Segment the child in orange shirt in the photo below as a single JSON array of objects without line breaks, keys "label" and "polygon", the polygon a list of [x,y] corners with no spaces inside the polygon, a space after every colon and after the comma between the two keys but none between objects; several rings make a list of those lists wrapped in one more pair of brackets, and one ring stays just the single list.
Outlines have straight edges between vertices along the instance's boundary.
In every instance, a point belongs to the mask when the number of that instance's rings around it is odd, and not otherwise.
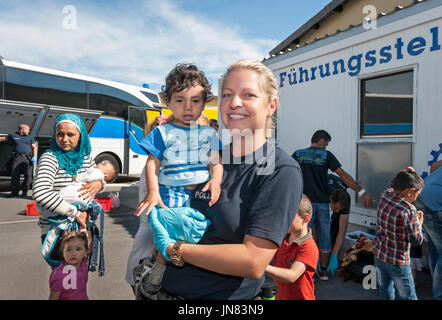
[{"label": "child in orange shirt", "polygon": [[274,278],[278,286],[278,292],[276,296],[276,300],[315,300],[313,276],[315,272],[319,255],[317,246],[312,237],[312,232],[308,225],[312,215],[312,208],[311,203],[307,196],[303,195],[296,215],[288,231],[288,234],[274,256],[273,261],[273,265],[267,265],[266,274]]}]

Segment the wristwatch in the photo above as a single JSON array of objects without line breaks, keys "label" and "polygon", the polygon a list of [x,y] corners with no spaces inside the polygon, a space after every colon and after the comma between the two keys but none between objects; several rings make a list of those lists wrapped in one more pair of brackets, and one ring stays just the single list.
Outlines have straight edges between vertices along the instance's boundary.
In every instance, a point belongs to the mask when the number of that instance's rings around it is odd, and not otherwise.
[{"label": "wristwatch", "polygon": [[102,184],[102,190],[101,188],[100,192],[104,190],[106,186],[106,181],[103,179],[99,179],[96,181],[100,181]]},{"label": "wristwatch", "polygon": [[175,243],[172,248],[170,256],[170,260],[175,266],[179,266],[180,267],[184,265],[184,262],[180,254],[180,251],[181,245],[185,243],[185,242],[180,240],[176,242]]}]

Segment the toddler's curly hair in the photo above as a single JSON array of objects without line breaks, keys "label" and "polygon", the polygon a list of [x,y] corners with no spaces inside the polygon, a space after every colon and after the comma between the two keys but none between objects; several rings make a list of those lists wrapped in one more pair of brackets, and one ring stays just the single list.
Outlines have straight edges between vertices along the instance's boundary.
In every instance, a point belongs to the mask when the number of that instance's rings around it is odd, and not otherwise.
[{"label": "toddler's curly hair", "polygon": [[181,91],[197,85],[201,85],[204,89],[203,94],[203,99],[205,103],[211,101],[213,98],[213,94],[211,91],[211,85],[205,75],[203,71],[199,70],[197,66],[193,64],[184,63],[180,63],[175,66],[166,77],[166,85],[162,86],[162,92],[159,93],[161,97],[167,105],[170,101],[171,97],[174,92],[179,92]]}]

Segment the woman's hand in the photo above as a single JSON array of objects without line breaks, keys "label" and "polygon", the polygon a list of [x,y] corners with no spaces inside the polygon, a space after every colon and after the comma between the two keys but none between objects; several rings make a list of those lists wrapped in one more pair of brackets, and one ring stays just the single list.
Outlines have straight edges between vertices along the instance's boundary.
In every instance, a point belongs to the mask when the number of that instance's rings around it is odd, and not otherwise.
[{"label": "woman's hand", "polygon": [[78,192],[85,191],[80,194],[80,198],[81,197],[86,200],[89,201],[93,200],[96,194],[101,191],[103,186],[101,181],[95,180],[83,185],[79,190],[78,188]]},{"label": "woman's hand", "polygon": [[154,208],[148,218],[148,226],[152,234],[155,248],[160,252],[167,261],[171,261],[166,252],[168,245],[175,242],[175,240],[171,239],[167,231],[162,224],[158,221],[157,212],[156,208]]},{"label": "woman's hand", "polygon": [[185,241],[187,243],[198,243],[202,238],[211,223],[211,221],[205,217],[202,213],[195,209],[188,207],[179,207],[177,208],[159,209],[155,208],[155,216],[153,219],[157,221],[167,230],[168,234],[172,239]]},{"label": "woman's hand", "polygon": [[134,214],[136,216],[140,216],[142,212],[146,209],[146,215],[148,215],[151,210],[157,205],[160,205],[161,208],[167,208],[162,201],[161,197],[158,190],[154,190],[148,192],[145,197],[144,200],[139,203]]},{"label": "woman's hand", "polygon": [[221,182],[214,179],[212,179],[208,181],[202,190],[202,192],[204,192],[208,190],[210,190],[211,198],[209,205],[210,206],[214,205],[218,200],[221,192],[221,185],[220,187]]},{"label": "woman's hand", "polygon": [[203,214],[193,208],[185,207],[181,207],[177,208],[159,209],[153,208],[148,219],[148,226],[152,233],[156,249],[168,260],[167,249],[170,244],[179,240],[185,241],[187,243],[198,243],[202,238],[207,229],[210,225],[211,221],[205,218]]},{"label": "woman's hand", "polygon": [[332,252],[329,260],[329,264],[326,271],[331,272],[332,276],[337,269],[338,267],[338,262],[337,255],[333,253]]}]

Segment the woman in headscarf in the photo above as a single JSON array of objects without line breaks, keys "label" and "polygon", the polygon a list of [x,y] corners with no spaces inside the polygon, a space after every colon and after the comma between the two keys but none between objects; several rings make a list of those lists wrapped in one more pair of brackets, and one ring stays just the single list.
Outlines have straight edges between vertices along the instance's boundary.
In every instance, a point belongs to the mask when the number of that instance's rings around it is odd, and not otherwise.
[{"label": "woman in headscarf", "polygon": [[[80,116],[71,113],[67,113],[59,116],[55,121],[53,134],[51,138],[50,147],[41,157],[36,170],[36,176],[33,185],[32,195],[36,203],[36,208],[40,213],[39,224],[42,234],[41,238],[42,244],[50,227],[48,219],[58,216],[66,216],[76,220],[80,227],[86,227],[87,212],[82,211],[78,211],[76,207],[61,198],[58,193],[62,188],[72,183],[76,175],[85,171],[96,164],[90,156],[91,148],[89,137],[85,126]],[[104,188],[101,181],[92,181],[78,190],[83,191],[82,195],[84,198],[93,199],[96,194]],[[62,260],[58,248],[60,241],[57,241],[52,251],[51,260]]]}]

